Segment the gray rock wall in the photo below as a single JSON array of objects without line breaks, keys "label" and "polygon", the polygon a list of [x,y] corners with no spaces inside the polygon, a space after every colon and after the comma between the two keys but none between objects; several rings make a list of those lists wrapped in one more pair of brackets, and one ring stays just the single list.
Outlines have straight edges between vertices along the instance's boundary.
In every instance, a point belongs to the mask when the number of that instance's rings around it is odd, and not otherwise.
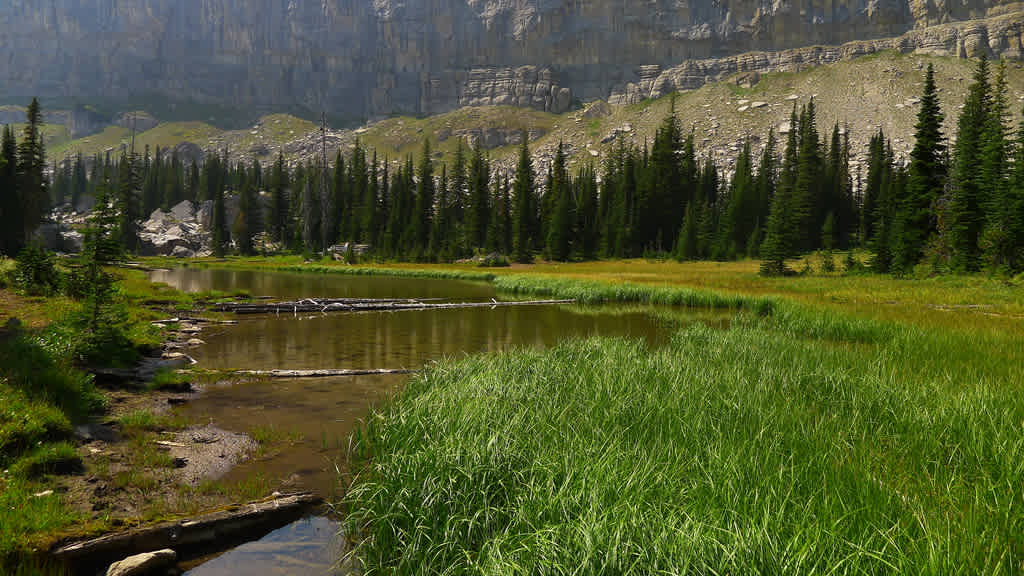
[{"label": "gray rock wall", "polygon": [[36,94],[79,100],[156,95],[167,99],[264,109],[303,108],[357,119],[399,112],[421,114],[442,112],[464,104],[507,103],[555,111],[565,110],[575,98],[606,98],[612,93],[689,61],[727,58],[754,51],[773,51],[895,37],[930,26],[1015,13],[1023,8],[1019,3],[994,0],[5,0],[0,6],[0,99],[19,102]]}]

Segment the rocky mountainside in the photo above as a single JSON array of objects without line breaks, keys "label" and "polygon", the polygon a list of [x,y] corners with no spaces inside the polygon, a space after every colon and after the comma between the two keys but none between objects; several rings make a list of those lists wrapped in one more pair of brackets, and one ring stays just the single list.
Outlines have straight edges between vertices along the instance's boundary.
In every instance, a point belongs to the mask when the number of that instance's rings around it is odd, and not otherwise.
[{"label": "rocky mountainside", "polygon": [[21,102],[36,94],[80,103],[115,98],[138,103],[154,96],[171,101],[266,109],[319,110],[354,119],[404,113],[426,116],[468,105],[518,105],[561,114],[577,99],[629,102],[661,94],[672,88],[696,88],[711,79],[746,70],[758,72],[832,61],[843,56],[889,48],[966,56],[982,51],[1020,57],[1024,4],[1000,0],[214,0],[5,0],[0,11],[0,101]]}]

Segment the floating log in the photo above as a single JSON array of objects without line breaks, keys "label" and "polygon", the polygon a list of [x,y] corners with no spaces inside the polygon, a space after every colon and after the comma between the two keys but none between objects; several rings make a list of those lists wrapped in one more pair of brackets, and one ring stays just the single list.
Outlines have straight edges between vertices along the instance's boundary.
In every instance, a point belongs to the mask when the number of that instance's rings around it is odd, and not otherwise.
[{"label": "floating log", "polygon": [[242,303],[225,303],[214,305],[214,310],[239,314],[298,313],[319,312],[323,313],[332,312],[396,311],[468,308],[487,308],[521,306],[556,305],[575,303],[572,299],[515,301],[466,302],[431,303],[420,300],[364,299],[307,299],[287,302],[265,303],[246,302]]},{"label": "floating log", "polygon": [[179,373],[193,373],[235,375],[270,378],[284,378],[288,379],[313,378],[346,377],[368,375],[380,375],[411,374],[416,370],[406,369],[313,369],[308,370],[282,369],[273,369],[271,370],[230,370],[222,371],[200,370],[196,371],[190,370],[180,370]]},{"label": "floating log", "polygon": [[254,539],[298,519],[312,507],[321,504],[323,499],[310,493],[279,495],[265,500],[253,502],[198,517],[120,532],[85,541],[63,545],[51,550],[51,556],[78,574],[91,573],[125,557],[141,553],[164,549],[173,549],[181,555],[197,551],[215,551],[225,549],[241,541]]},{"label": "floating log", "polygon": [[163,325],[186,322],[186,323],[199,324],[219,324],[232,325],[237,324],[237,320],[223,320],[195,317],[173,317],[175,318],[170,318],[151,321],[151,324],[158,325]]}]

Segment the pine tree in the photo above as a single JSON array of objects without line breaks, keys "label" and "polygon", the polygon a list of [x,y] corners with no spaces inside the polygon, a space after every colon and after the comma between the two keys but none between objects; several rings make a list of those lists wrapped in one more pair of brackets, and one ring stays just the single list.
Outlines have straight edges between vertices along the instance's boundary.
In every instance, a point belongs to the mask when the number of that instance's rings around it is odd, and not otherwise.
[{"label": "pine tree", "polygon": [[27,122],[24,128],[22,140],[17,146],[17,188],[21,206],[21,222],[24,242],[28,242],[43,219],[48,208],[49,194],[47,188],[47,180],[44,175],[45,163],[45,152],[41,132],[43,122],[41,110],[38,100],[34,98],[26,113]]},{"label": "pine tree", "polygon": [[533,226],[533,167],[528,145],[528,139],[524,130],[520,147],[513,190],[513,197],[515,206],[514,221],[513,251],[515,260],[521,263],[528,263],[533,260],[531,250],[533,242],[532,234]]}]

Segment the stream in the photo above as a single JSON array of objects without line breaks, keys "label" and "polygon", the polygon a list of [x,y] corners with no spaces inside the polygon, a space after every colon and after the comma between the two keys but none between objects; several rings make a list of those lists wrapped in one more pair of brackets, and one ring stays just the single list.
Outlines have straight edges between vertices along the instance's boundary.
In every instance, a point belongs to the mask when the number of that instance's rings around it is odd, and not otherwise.
[{"label": "stream", "polygon": [[[201,336],[206,344],[190,352],[200,368],[252,370],[338,368],[350,369],[403,368],[418,369],[431,360],[519,347],[550,347],[567,338],[596,335],[641,338],[654,347],[667,341],[674,327],[647,308],[610,306],[559,305],[382,312],[238,316],[239,324],[208,329]],[[327,379],[273,379],[241,384],[208,386],[198,398],[179,409],[198,422],[211,422],[228,430],[250,433],[257,429],[288,441],[288,447],[271,457],[256,458],[236,467],[222,480],[232,483],[260,477],[289,491],[314,491],[330,502],[339,498],[338,469],[344,469],[349,435],[375,404],[398,390],[408,376],[376,375]],[[184,291],[240,291],[281,300],[311,297],[356,298],[433,298],[464,302],[517,299],[497,292],[491,284],[465,281],[376,276],[183,268],[150,272],[150,279]],[[328,516],[313,516],[276,530],[261,539],[183,566],[192,576],[253,575],[319,575],[341,573],[333,568],[344,553],[339,523]]]}]

